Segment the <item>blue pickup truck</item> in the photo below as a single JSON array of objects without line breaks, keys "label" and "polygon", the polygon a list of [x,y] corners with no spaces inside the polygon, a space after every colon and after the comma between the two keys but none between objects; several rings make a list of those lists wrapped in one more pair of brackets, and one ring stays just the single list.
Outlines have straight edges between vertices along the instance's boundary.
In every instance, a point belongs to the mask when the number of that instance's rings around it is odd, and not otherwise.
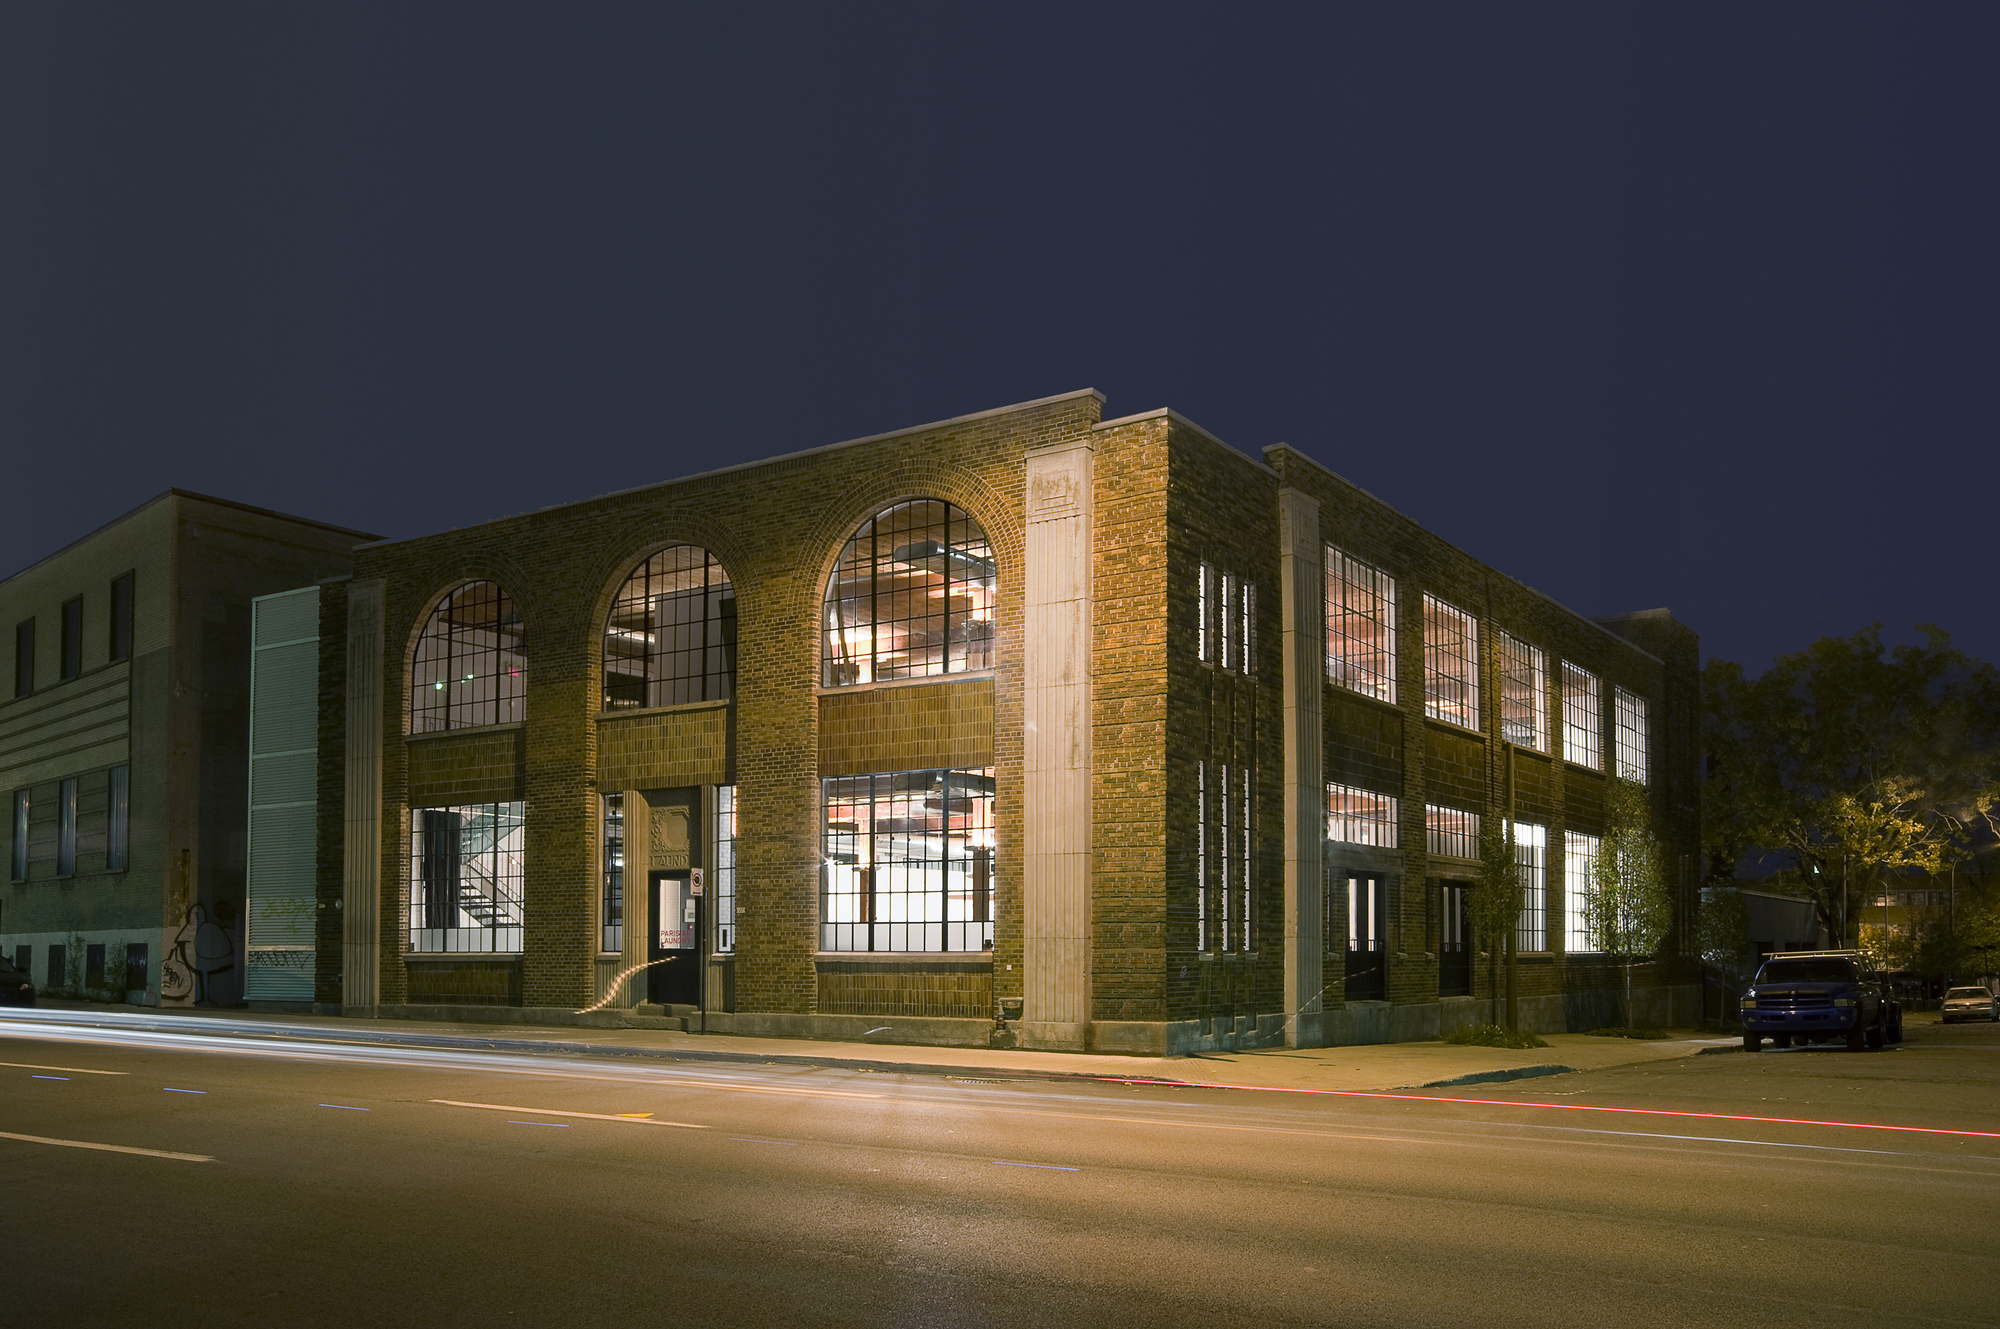
[{"label": "blue pickup truck", "polygon": [[1843,1038],[1850,1050],[1883,1046],[1885,1042],[1901,1042],[1901,1009],[1879,977],[1867,968],[1867,958],[1859,951],[1782,952],[1768,957],[1739,1004],[1745,1051],[1757,1052],[1766,1036],[1778,1047]]}]

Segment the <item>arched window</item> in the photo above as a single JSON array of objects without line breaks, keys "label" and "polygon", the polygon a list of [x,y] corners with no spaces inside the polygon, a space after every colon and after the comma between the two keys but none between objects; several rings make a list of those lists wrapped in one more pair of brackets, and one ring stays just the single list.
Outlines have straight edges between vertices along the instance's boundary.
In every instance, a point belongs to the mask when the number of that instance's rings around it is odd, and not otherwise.
[{"label": "arched window", "polygon": [[464,584],[450,593],[432,615],[417,643],[411,673],[411,733],[424,733],[523,720],[527,660],[523,620],[511,596],[494,582],[481,581]]},{"label": "arched window", "polygon": [[727,699],[732,695],[735,668],[736,606],[729,577],[713,555],[698,547],[682,545],[665,549],[644,560],[620,588],[606,624],[603,657],[603,704],[607,711]]},{"label": "arched window", "polygon": [[979,525],[963,510],[940,500],[919,499],[890,507],[865,521],[845,547],[828,583],[823,612],[823,682],[829,686],[991,669],[997,580],[989,543]]}]

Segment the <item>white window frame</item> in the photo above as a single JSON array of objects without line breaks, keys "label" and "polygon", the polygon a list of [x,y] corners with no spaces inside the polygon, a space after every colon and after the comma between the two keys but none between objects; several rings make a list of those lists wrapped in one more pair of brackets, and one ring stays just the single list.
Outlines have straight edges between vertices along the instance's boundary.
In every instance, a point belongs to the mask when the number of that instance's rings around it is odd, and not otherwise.
[{"label": "white window frame", "polygon": [[1522,877],[1522,906],[1516,929],[1516,952],[1537,953],[1548,950],[1546,903],[1547,827],[1542,825],[1516,822],[1513,828],[1516,861]]}]

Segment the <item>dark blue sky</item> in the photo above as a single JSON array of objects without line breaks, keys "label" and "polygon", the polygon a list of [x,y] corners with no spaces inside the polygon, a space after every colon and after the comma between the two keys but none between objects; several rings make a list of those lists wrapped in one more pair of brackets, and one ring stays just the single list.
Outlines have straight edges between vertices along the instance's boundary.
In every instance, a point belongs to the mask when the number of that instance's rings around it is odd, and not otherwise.
[{"label": "dark blue sky", "polygon": [[401,536],[1091,385],[1116,415],[1171,405],[1247,452],[1289,441],[1488,562],[1587,614],[1667,605],[1703,634],[1705,650],[1750,664],[1880,619],[1894,635],[1933,620],[1976,654],[2000,660],[1987,515],[1995,487],[2000,5],[1046,5],[106,5],[49,1],[0,10],[0,573],[13,571],[171,484]]}]

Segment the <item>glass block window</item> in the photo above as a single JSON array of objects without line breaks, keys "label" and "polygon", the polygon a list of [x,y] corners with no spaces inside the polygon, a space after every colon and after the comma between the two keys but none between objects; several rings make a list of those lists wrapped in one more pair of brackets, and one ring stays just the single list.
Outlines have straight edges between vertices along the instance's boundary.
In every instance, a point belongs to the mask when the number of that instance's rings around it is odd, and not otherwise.
[{"label": "glass block window", "polygon": [[1211,660],[1214,648],[1213,640],[1214,630],[1213,623],[1217,598],[1216,570],[1212,564],[1203,561],[1199,567],[1198,608],[1199,615],[1197,647],[1198,660],[1205,663]]},{"label": "glass block window", "polygon": [[1256,584],[1245,579],[1240,585],[1240,670],[1246,676],[1254,675]]},{"label": "glass block window", "polygon": [[1355,787],[1329,783],[1327,787],[1328,839],[1339,842],[1394,849],[1398,847],[1398,801],[1395,796],[1371,792]]},{"label": "glass block window", "polygon": [[507,802],[411,809],[409,946],[416,952],[520,952],[523,948],[522,898],[525,803]]},{"label": "glass block window", "polygon": [[1217,926],[1216,951],[1228,950],[1231,933],[1231,917],[1229,883],[1231,856],[1231,831],[1229,766],[1224,763],[1218,765],[1218,788],[1217,792],[1218,832],[1217,844],[1219,861],[1216,922]]},{"label": "glass block window", "polygon": [[1548,751],[1546,666],[1544,652],[1503,631],[1498,634],[1500,665],[1502,737],[1504,741],[1538,751]]},{"label": "glass block window", "polygon": [[1224,573],[1221,579],[1221,591],[1219,621],[1219,664],[1224,669],[1230,669],[1234,663],[1232,647],[1234,638],[1232,630],[1233,610],[1236,602],[1237,584],[1233,574]]},{"label": "glass block window", "polygon": [[603,795],[601,828],[602,866],[600,921],[600,951],[616,953],[623,950],[624,883],[625,879],[623,794]]},{"label": "glass block window", "polygon": [[1424,600],[1425,713],[1430,717],[1473,730],[1479,727],[1478,625],[1476,618],[1426,593]]},{"label": "glass block window", "polygon": [[523,619],[509,594],[492,581],[470,582],[452,591],[432,614],[417,644],[411,674],[411,732],[424,733],[523,720],[527,660]]},{"label": "glass block window", "polygon": [[1648,705],[1646,700],[1617,687],[1614,691],[1614,730],[1616,775],[1643,784],[1648,782],[1649,761],[1648,740]]},{"label": "glass block window", "polygon": [[991,669],[998,579],[988,540],[980,526],[961,509],[940,500],[922,499],[896,505],[868,519],[845,546],[828,584],[823,613],[823,683],[833,686]]},{"label": "glass block window", "polygon": [[1255,859],[1252,826],[1253,811],[1252,768],[1245,763],[1241,768],[1241,814],[1239,823],[1240,861],[1240,949],[1245,952],[1253,950],[1255,946],[1252,906],[1254,898],[1253,884]]},{"label": "glass block window", "polygon": [[737,814],[736,809],[736,786],[722,785],[715,788],[714,823],[712,828],[710,885],[715,919],[713,945],[715,954],[733,953],[735,935]]},{"label": "glass block window", "polygon": [[736,603],[729,577],[714,556],[701,548],[683,545],[662,550],[645,559],[623,584],[613,602],[603,641],[603,704],[606,711],[728,699],[732,695],[736,649]]},{"label": "glass block window", "polygon": [[1546,827],[1528,823],[1517,823],[1513,828],[1516,858],[1522,877],[1522,907],[1517,926],[1516,949],[1525,952],[1538,952],[1547,950],[1546,905],[1546,858],[1547,838]]},{"label": "glass block window", "polygon": [[988,770],[923,770],[825,779],[820,943],[822,951],[979,952],[991,949],[993,933],[993,774]]},{"label": "glass block window", "polygon": [[1427,852],[1435,855],[1463,859],[1476,859],[1479,855],[1480,814],[1437,805],[1427,804],[1425,809]]},{"label": "glass block window", "polygon": [[1562,666],[1564,754],[1566,760],[1594,770],[1602,769],[1601,733],[1601,682],[1595,675],[1566,660]]},{"label": "glass block window", "polygon": [[1573,832],[1565,832],[1564,950],[1571,954],[1587,954],[1599,949],[1591,938],[1586,916],[1586,905],[1592,890],[1592,870],[1601,847],[1601,838]]},{"label": "glass block window", "polygon": [[1330,545],[1326,547],[1326,617],[1328,677],[1333,683],[1392,704],[1396,702],[1396,584],[1394,578]]}]

